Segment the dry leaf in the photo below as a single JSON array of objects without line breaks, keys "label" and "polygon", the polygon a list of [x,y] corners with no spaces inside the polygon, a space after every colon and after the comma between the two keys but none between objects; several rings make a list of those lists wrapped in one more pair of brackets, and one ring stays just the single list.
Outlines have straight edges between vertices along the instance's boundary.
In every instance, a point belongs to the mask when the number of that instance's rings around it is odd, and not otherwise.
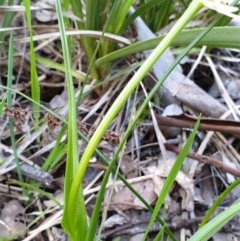
[{"label": "dry leaf", "polygon": [[[114,206],[121,210],[126,210],[132,208],[138,209],[142,209],[146,207],[142,204],[142,203],[128,188],[124,186],[121,190],[114,195],[113,196],[111,200],[110,210],[114,210]],[[147,180],[132,184],[132,186],[150,205],[154,203],[157,199],[157,195],[155,194],[154,189],[153,181],[149,179],[150,180]]]},{"label": "dry leaf", "polygon": [[4,235],[10,235],[5,237],[6,238],[11,237],[9,236],[18,234],[21,236],[23,236],[26,232],[25,227],[26,229],[26,225],[24,223],[15,221],[16,216],[24,212],[24,208],[21,205],[17,200],[13,200],[5,204],[4,208],[3,208],[1,213],[0,220],[6,225],[3,225],[9,227],[10,231],[11,232],[5,232],[5,231],[1,232],[1,236],[0,237],[2,237],[3,233],[4,232]]},{"label": "dry leaf", "polygon": [[[177,176],[175,180],[184,190],[185,194],[182,193],[183,199],[182,204],[182,208],[188,211],[193,211],[194,207],[194,184],[192,179],[191,179],[185,174],[180,170],[177,175]],[[153,174],[153,178],[154,186],[154,190],[157,190],[158,194],[159,195],[163,185],[163,180],[168,176],[171,169],[176,159],[172,158],[157,167],[153,166],[144,168],[143,170],[145,174]]]},{"label": "dry leaf", "polygon": [[138,167],[137,165],[132,159],[129,155],[124,155],[121,161],[121,163],[120,168],[124,176],[125,176],[129,179],[132,178],[137,177],[138,173]]},{"label": "dry leaf", "polygon": [[[213,182],[212,178],[203,178],[198,184],[201,190],[201,194],[202,198],[204,201],[204,205],[208,206],[206,207],[211,207],[214,201],[215,195],[216,195],[215,190],[213,183]],[[210,177],[211,175],[211,169],[208,165],[204,165],[202,169],[202,171],[201,175],[205,177]]]}]

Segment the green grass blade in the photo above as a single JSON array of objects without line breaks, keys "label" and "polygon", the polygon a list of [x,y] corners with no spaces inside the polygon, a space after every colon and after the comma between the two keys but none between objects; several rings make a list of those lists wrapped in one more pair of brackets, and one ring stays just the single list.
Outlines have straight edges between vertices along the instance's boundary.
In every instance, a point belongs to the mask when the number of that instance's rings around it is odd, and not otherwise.
[{"label": "green grass blade", "polygon": [[48,171],[50,167],[50,169],[54,168],[55,164],[56,166],[57,164],[60,159],[67,151],[67,146],[65,143],[61,143],[61,140],[63,136],[65,133],[67,126],[68,125],[64,124],[59,134],[58,135],[56,142],[54,146],[54,147],[51,152],[48,156],[46,161],[44,163],[41,169],[45,171]]},{"label": "green grass blade", "polygon": [[4,109],[7,98],[7,95],[5,94],[3,98],[0,102],[0,116],[1,116],[3,112],[3,107]]},{"label": "green grass blade", "polygon": [[[4,12],[4,13],[2,25],[1,28],[9,27],[13,18],[15,13],[13,12],[8,11]],[[0,32],[0,51],[2,50],[3,42],[5,38],[6,34],[6,32]],[[8,6],[10,6],[14,4],[14,0],[9,0],[8,2]],[[4,1],[4,0],[2,1],[2,5],[0,2],[1,7],[3,5]],[[19,0],[18,5],[20,2]]]},{"label": "green grass blade", "polygon": [[201,228],[207,223],[211,216],[220,204],[225,197],[237,186],[240,184],[240,179],[238,179],[234,181],[230,186],[225,189],[227,190],[224,190],[224,192],[220,194],[216,200],[207,212],[199,226],[199,230]]},{"label": "green grass blade", "polygon": [[238,203],[231,206],[217,216],[208,223],[203,227],[196,232],[188,241],[206,241],[208,240],[218,231],[226,224],[236,215],[240,212],[240,204]]},{"label": "green grass blade", "polygon": [[[115,171],[114,166],[121,150],[124,148],[126,141],[132,132],[133,127],[135,124],[137,119],[135,118],[133,119],[134,123],[130,124],[129,125],[113,157],[110,163],[105,163],[108,167],[101,184],[101,187],[98,193],[94,208],[89,227],[87,238],[87,240],[93,240],[94,236],[96,232],[96,228],[98,221],[102,201],[104,196],[105,190],[106,185],[108,181],[110,173],[113,172],[121,180],[122,180],[126,187],[128,187],[132,192],[134,194],[138,197],[150,212],[153,212],[153,210],[149,204],[139,195],[125,179],[124,177],[123,177]],[[165,232],[170,236],[173,241],[175,241],[174,235],[172,234],[170,230],[166,227]],[[157,218],[157,219],[162,226],[165,226],[164,222],[158,217]],[[164,231],[164,229],[161,230]]]},{"label": "green grass blade", "polygon": [[151,56],[140,68],[136,73],[133,78],[129,81],[123,92],[121,92],[117,99],[111,107],[97,129],[90,141],[87,147],[79,164],[77,173],[72,185],[69,198],[69,213],[71,213],[72,207],[76,207],[76,200],[78,193],[79,188],[81,185],[82,179],[88,164],[88,162],[99,142],[101,138],[105,132],[108,126],[119,110],[136,87],[137,85],[159,57],[166,49],[171,41],[181,30],[185,25],[198,10],[201,6],[193,4],[186,12],[186,18],[183,17],[179,24],[175,25],[173,29],[170,31],[169,35],[165,40],[165,42],[162,42],[153,52]]},{"label": "green grass blade", "polygon": [[166,225],[162,226],[160,230],[156,236],[153,241],[159,241],[161,237],[163,238],[165,226]]},{"label": "green grass blade", "polygon": [[56,143],[56,144],[51,152],[44,163],[41,169],[44,171],[52,171],[52,170],[58,163],[61,159],[67,152],[67,147],[65,143]]},{"label": "green grass blade", "polygon": [[94,0],[88,0],[86,3],[86,29],[91,30],[96,30],[96,22],[99,17],[99,12],[96,11],[100,8],[98,6],[100,1],[98,2],[97,2]]},{"label": "green grass blade", "polygon": [[[49,59],[43,57],[37,56],[36,59],[36,61],[46,67],[55,69],[63,73],[65,73],[65,69],[63,64],[55,62]],[[73,69],[71,69],[71,72],[72,76],[81,81],[84,81],[86,77],[86,75],[82,72],[77,71]],[[89,80],[88,78],[87,80]]]},{"label": "green grass blade", "polygon": [[[13,53],[14,49],[13,38],[13,32],[11,31],[10,39],[9,43],[8,60],[8,79],[7,84],[9,89],[7,95],[7,107],[10,109],[12,109],[12,91],[10,91],[12,88],[13,70]],[[16,149],[16,142],[15,140],[14,125],[13,121],[10,117],[9,121],[9,125],[11,140],[11,145],[12,147],[15,160],[18,177],[20,182],[23,183],[23,178],[19,160]],[[24,196],[28,196],[27,195],[26,189],[22,186]]]},{"label": "green grass blade", "polygon": [[126,1],[121,1],[121,7],[122,8],[118,9],[117,14],[118,12],[117,17],[115,20],[116,24],[115,23],[116,27],[116,28],[114,32],[118,34],[120,33],[121,26],[122,26],[126,16],[127,16],[128,12],[130,8],[134,2],[134,0],[128,0]]},{"label": "green grass blade", "polygon": [[[215,27],[209,32],[198,42],[194,45],[200,47],[204,45],[209,47],[224,48],[235,48],[240,49],[240,43],[239,39],[240,33],[240,27],[233,27],[227,26],[223,27]],[[139,42],[126,47],[109,54],[101,58],[96,61],[96,66],[100,67],[104,64],[110,62],[119,58],[122,58],[136,53],[155,48],[163,39],[166,36],[164,35],[155,38]],[[200,28],[199,29],[183,30],[173,41],[171,45],[174,46],[186,46],[192,42],[196,37],[204,31],[209,28],[204,29]]]},{"label": "green grass blade", "polygon": [[65,181],[64,188],[65,186],[64,199],[64,210],[62,224],[70,239],[75,240],[84,240],[86,235],[87,227],[86,213],[85,208],[84,199],[81,186],[76,193],[76,201],[78,205],[69,207],[69,194],[77,168],[78,162],[78,156],[77,133],[77,123],[75,99],[75,96],[71,71],[71,62],[68,48],[68,44],[66,35],[65,30],[64,23],[60,1],[56,1],[56,10],[59,24],[59,28],[60,32],[63,52],[66,77],[66,81],[68,96],[69,111],[68,116],[68,142],[66,168],[65,177]]},{"label": "green grass blade", "polygon": [[[30,68],[31,72],[31,91],[32,99],[36,101],[36,102],[40,102],[40,88],[39,84],[38,79],[36,68],[35,50],[34,49],[33,34],[31,20],[31,14],[30,5],[30,1],[26,0],[23,0],[24,4],[26,16],[27,24],[29,32],[30,38],[30,54],[31,64]],[[39,106],[33,103],[34,114],[33,114],[35,119],[36,125],[37,127],[38,125],[38,120],[40,116],[39,107]]]},{"label": "green grass blade", "polygon": [[172,0],[166,0],[165,2],[160,4],[160,5],[155,7],[155,10],[153,14],[152,15],[150,22],[151,29],[154,33],[158,31],[162,28],[166,26],[167,25],[169,21],[169,17],[171,13],[172,12],[174,11],[174,7],[173,2]]},{"label": "green grass blade", "polygon": [[[92,61],[96,62],[93,56],[95,47],[95,40],[85,36],[81,36],[80,42],[84,50],[84,52],[86,56],[89,63]],[[73,10],[74,15],[78,17],[80,20],[81,21],[77,21],[78,28],[83,30],[87,30],[87,29],[84,23],[83,9],[81,1],[77,0],[71,0],[72,12]],[[95,65],[92,65],[90,70],[91,76],[93,79],[97,79],[98,81],[98,73],[96,68]],[[89,9],[89,8],[87,5],[87,9]],[[85,3],[88,4],[88,1]],[[98,4],[98,1],[95,3]]]},{"label": "green grass blade", "polygon": [[[127,0],[125,1],[119,0],[113,2],[110,13],[108,15],[107,21],[104,27],[104,31],[115,34],[121,34],[120,30],[125,18],[128,13],[129,8],[130,8],[134,1],[132,0]],[[104,40],[102,43],[102,47],[99,50],[99,54],[100,56],[104,56],[107,54],[113,52],[116,47],[116,43],[114,43],[108,40]],[[101,71],[101,76],[108,74],[110,68],[110,64],[106,62],[105,66],[101,66],[101,68],[99,68],[100,73]]]},{"label": "green grass blade", "polygon": [[70,1],[71,0],[63,0],[63,7],[64,11],[67,11],[69,9]]},{"label": "green grass blade", "polygon": [[152,215],[147,227],[144,235],[143,240],[146,240],[149,231],[155,219],[158,214],[160,209],[164,203],[167,195],[169,193],[173,183],[178,173],[181,168],[184,161],[188,153],[193,142],[198,128],[200,123],[200,118],[202,117],[199,117],[197,122],[195,125],[193,130],[191,134],[178,157],[177,158],[170,172],[169,173],[167,178],[164,184],[156,204]]},{"label": "green grass blade", "polygon": [[153,7],[162,2],[167,1],[165,0],[151,0],[139,6],[135,12],[126,18],[126,20],[124,21],[120,30],[119,33],[122,33],[134,20],[136,18],[144,13]]},{"label": "green grass blade", "polygon": [[13,71],[13,53],[14,49],[13,40],[13,32],[11,31],[9,46],[8,55],[8,74],[7,85],[8,89],[7,94],[7,106],[10,110],[12,107],[12,90],[11,92],[12,87]]}]

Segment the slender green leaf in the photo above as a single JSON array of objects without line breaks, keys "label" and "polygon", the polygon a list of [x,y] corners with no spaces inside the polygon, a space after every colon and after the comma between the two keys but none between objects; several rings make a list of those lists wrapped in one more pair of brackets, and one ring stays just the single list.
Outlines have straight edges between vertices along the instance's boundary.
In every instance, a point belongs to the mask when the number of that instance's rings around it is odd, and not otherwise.
[{"label": "slender green leaf", "polygon": [[160,238],[164,236],[164,234],[165,224],[160,230],[156,236],[153,241],[159,241]]},{"label": "slender green leaf", "polygon": [[[9,27],[13,18],[15,14],[14,12],[5,11],[3,15],[3,19],[1,27],[4,28]],[[0,32],[0,52],[2,49],[2,42],[4,41],[6,34],[6,32]],[[14,0],[9,0],[7,5],[10,6],[14,4]],[[18,4],[22,1],[20,0],[17,4]],[[0,3],[1,7],[3,4],[2,2],[2,4]],[[4,0],[1,1],[4,2]]]},{"label": "slender green leaf", "polygon": [[5,105],[7,98],[7,96],[6,93],[0,103],[0,117],[2,115],[3,109]]},{"label": "slender green leaf", "polygon": [[229,187],[224,190],[224,192],[220,194],[216,200],[207,212],[202,221],[200,225],[199,224],[199,229],[203,227],[207,223],[211,216],[220,204],[225,197],[237,186],[240,184],[240,180],[238,177],[238,179],[233,182],[235,183],[232,183]]},{"label": "slender green leaf", "polygon": [[[90,64],[90,61],[94,61],[95,63],[95,60],[93,56],[95,47],[95,42],[94,40],[90,38],[82,35],[80,41],[83,48],[88,61]],[[81,21],[77,21],[78,28],[83,30],[87,30],[87,27],[86,27],[84,22],[83,21],[84,17],[83,10],[82,2],[78,0],[70,0],[73,12]],[[97,80],[99,79],[97,70],[95,66],[96,65],[92,65],[90,69],[90,71],[92,78]],[[91,9],[87,6],[85,7],[89,10],[86,11],[91,11]],[[88,3],[89,2],[87,0],[86,2],[87,5],[90,4],[92,2]],[[95,11],[95,8],[93,8],[92,11]],[[99,0],[95,3],[98,4]]]},{"label": "slender green leaf", "polygon": [[191,134],[178,157],[177,158],[170,172],[169,173],[167,178],[160,193],[156,204],[152,215],[147,227],[144,235],[143,240],[145,240],[151,227],[152,226],[155,219],[158,214],[160,209],[164,203],[167,195],[169,193],[173,183],[178,173],[181,168],[184,161],[188,153],[193,142],[198,128],[200,123],[200,116]]},{"label": "slender green leaf", "polygon": [[239,203],[238,203],[231,206],[217,216],[204,226],[195,233],[188,241],[199,241],[199,240],[203,241],[207,241],[226,224],[236,215],[240,212],[240,207]]},{"label": "slender green leaf", "polygon": [[134,20],[136,18],[144,13],[156,5],[165,1],[167,0],[150,0],[152,1],[147,1],[147,2],[139,6],[135,12],[129,16],[128,17],[123,23],[121,28],[119,32],[122,33]]},{"label": "slender green leaf", "polygon": [[[36,68],[35,52],[34,48],[33,35],[32,25],[31,22],[32,22],[30,6],[30,1],[26,0],[23,0],[25,9],[27,24],[29,32],[30,38],[30,47],[31,67],[30,65],[31,73],[31,90],[32,100],[33,98],[36,102],[40,102],[40,88],[39,84],[38,79]],[[39,106],[33,103],[34,115],[36,126],[38,126],[38,121],[39,117],[40,117]]]},{"label": "slender green leaf", "polygon": [[62,47],[63,51],[66,80],[68,96],[69,111],[68,116],[68,140],[67,157],[65,177],[64,204],[64,210],[62,224],[70,239],[77,240],[85,240],[87,228],[86,212],[85,207],[83,194],[81,186],[75,193],[76,197],[76,205],[69,207],[69,195],[70,189],[73,183],[73,179],[76,173],[78,162],[77,128],[75,97],[72,77],[71,72],[71,61],[68,48],[68,44],[67,40],[62,12],[61,5],[60,1],[56,1],[56,9],[61,37]]},{"label": "slender green leaf", "polygon": [[[12,109],[12,93],[11,88],[12,90],[13,69],[13,52],[14,48],[13,41],[13,32],[11,31],[9,46],[8,57],[8,79],[7,84],[9,89],[7,95],[7,107],[10,109]],[[11,140],[11,145],[12,147],[15,160],[18,177],[21,183],[23,183],[23,179],[22,172],[20,166],[19,160],[16,149],[16,145],[14,128],[14,124],[12,119],[10,117],[9,121],[9,125]],[[27,196],[27,194],[25,189],[22,185],[24,195]]]},{"label": "slender green leaf", "polygon": [[[240,43],[239,39],[240,33],[240,27],[234,27],[227,26],[223,27],[215,27],[203,37],[200,41],[195,44],[200,47],[204,45],[209,47],[224,48],[235,48],[240,49]],[[131,45],[109,54],[101,58],[96,61],[96,66],[99,67],[107,62],[110,62],[116,59],[128,56],[135,53],[141,52],[146,50],[153,49],[164,39],[165,35],[155,38],[135,43]],[[205,29],[200,28],[198,29],[184,30],[174,39],[171,45],[174,46],[185,46],[192,42],[196,37],[198,35]]]},{"label": "slender green leaf", "polygon": [[[65,73],[65,69],[63,65],[59,63],[55,62],[54,61],[43,57],[37,56],[36,59],[36,61],[44,66],[45,66],[49,68],[55,69],[63,73]],[[84,81],[86,77],[86,75],[84,73],[77,71],[72,68],[71,67],[71,72],[72,76],[81,81]],[[87,80],[89,80],[88,78]]]}]

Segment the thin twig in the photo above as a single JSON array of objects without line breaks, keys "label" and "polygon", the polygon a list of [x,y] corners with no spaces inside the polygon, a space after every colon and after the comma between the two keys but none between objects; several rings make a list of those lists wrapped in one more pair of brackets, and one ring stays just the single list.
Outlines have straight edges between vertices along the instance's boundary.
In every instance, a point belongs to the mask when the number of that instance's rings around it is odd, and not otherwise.
[{"label": "thin twig", "polygon": [[[195,153],[190,152],[186,155],[189,157],[199,161],[200,162],[210,165],[211,165],[219,169],[223,172],[225,173],[229,173],[237,177],[240,177],[240,171],[229,166],[215,159],[204,155],[200,155]],[[181,149],[173,145],[165,144],[166,149],[168,150],[176,153],[180,153],[181,151]]]}]

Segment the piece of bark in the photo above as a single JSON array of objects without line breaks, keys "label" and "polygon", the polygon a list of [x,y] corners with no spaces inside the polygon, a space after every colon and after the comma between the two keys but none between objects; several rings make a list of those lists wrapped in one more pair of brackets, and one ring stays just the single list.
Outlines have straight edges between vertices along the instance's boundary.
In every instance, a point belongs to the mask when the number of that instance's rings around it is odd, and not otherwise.
[{"label": "piece of bark", "polygon": [[[30,178],[30,179],[38,182],[47,187],[48,187],[52,184],[53,180],[53,176],[47,172],[43,171],[42,170],[38,168],[33,165],[28,164],[23,162],[23,163],[20,164],[20,168],[22,173],[25,177]],[[15,161],[12,161],[10,164],[10,166],[15,166]],[[12,170],[17,173],[17,169],[16,167],[12,169]]]}]

